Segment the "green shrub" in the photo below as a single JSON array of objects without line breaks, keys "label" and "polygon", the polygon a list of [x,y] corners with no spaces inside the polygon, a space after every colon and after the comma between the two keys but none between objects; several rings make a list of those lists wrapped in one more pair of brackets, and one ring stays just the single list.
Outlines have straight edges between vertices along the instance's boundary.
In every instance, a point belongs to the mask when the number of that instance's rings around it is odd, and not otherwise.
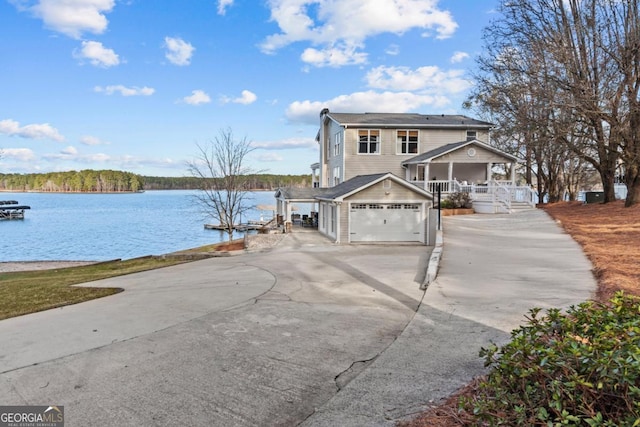
[{"label": "green shrub", "polygon": [[441,208],[444,209],[451,209],[455,207],[453,203],[453,202],[448,199],[443,199],[445,200],[441,200],[440,205]]},{"label": "green shrub", "polygon": [[546,316],[540,316],[540,309],[532,309],[526,325],[512,332],[512,341],[500,348],[494,345],[480,352],[491,372],[481,383],[475,396],[460,399],[460,409],[473,413],[478,425],[535,426],[640,426],[640,298],[617,293],[607,305],[594,302],[587,302],[570,308],[565,315],[556,309],[548,310]]},{"label": "green shrub", "polygon": [[454,192],[449,195],[447,201],[452,205],[451,208],[466,208],[471,207],[471,200],[470,196],[468,192]]}]

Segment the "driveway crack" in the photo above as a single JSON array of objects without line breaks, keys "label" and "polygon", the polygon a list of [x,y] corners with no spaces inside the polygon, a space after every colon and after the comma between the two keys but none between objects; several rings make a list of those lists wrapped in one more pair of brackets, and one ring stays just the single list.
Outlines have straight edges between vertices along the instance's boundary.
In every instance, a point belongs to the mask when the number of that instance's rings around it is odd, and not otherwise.
[{"label": "driveway crack", "polygon": [[380,353],[378,353],[372,358],[354,361],[349,367],[334,377],[334,381],[336,385],[338,392],[342,390],[348,383],[354,379],[363,371],[378,357]]}]

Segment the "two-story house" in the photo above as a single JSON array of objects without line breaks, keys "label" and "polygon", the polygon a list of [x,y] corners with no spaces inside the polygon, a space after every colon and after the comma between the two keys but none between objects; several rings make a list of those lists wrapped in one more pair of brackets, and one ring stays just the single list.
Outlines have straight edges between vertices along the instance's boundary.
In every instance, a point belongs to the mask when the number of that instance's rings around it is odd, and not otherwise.
[{"label": "two-story house", "polygon": [[[320,232],[339,243],[364,242],[412,242],[427,243],[429,239],[428,212],[438,187],[443,194],[459,191],[473,193],[475,209],[481,212],[508,212],[527,190],[515,186],[515,164],[518,158],[490,146],[490,131],[493,124],[459,115],[437,115],[370,113],[334,113],[325,108],[320,114],[320,127],[316,138],[319,145],[319,162],[312,165],[313,189],[279,189],[276,194],[279,214],[288,219],[290,203],[314,203],[317,207],[317,225]],[[499,182],[492,180],[492,170],[495,164],[505,165],[504,170],[510,170],[510,178]]]}]

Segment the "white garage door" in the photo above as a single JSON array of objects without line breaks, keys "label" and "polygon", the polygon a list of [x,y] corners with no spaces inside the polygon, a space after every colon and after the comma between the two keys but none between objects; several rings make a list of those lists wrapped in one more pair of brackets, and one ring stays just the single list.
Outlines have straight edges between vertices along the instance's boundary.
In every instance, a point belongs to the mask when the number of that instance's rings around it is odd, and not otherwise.
[{"label": "white garage door", "polygon": [[422,223],[421,204],[389,204],[367,203],[358,204],[352,203],[350,211],[350,236],[352,242],[422,242]]}]

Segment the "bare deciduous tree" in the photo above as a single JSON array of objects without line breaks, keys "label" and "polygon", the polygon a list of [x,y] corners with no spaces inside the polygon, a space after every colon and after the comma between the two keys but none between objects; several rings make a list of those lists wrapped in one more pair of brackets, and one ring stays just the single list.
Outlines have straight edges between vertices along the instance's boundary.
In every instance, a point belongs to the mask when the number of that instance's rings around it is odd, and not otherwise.
[{"label": "bare deciduous tree", "polygon": [[206,146],[198,144],[199,154],[195,160],[189,163],[188,167],[192,176],[199,178],[202,185],[196,198],[206,215],[211,217],[224,227],[230,241],[233,237],[234,225],[239,225],[243,214],[252,208],[247,186],[248,175],[257,173],[246,164],[248,154],[255,150],[246,138],[236,140],[231,129],[220,130],[218,136]]},{"label": "bare deciduous tree", "polygon": [[[485,52],[479,60],[482,79],[476,93],[476,101],[484,102],[481,91],[486,88],[497,92],[511,102],[512,112],[530,154],[539,143],[561,144],[591,165],[600,174],[606,202],[615,200],[614,184],[621,162],[628,190],[627,207],[640,200],[640,19],[638,0],[502,0],[499,9],[502,15],[485,30]],[[525,91],[527,103],[513,102],[519,91]],[[523,114],[518,108],[531,108]]]}]

